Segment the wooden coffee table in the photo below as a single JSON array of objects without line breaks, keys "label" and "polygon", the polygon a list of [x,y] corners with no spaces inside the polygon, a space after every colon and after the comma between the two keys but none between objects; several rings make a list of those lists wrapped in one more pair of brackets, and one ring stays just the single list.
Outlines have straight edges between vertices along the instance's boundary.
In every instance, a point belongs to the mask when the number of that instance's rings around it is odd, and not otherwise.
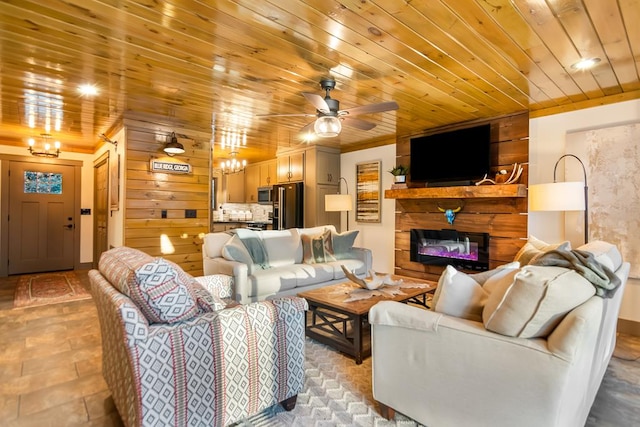
[{"label": "wooden coffee table", "polygon": [[370,338],[370,328],[368,322],[368,311],[379,301],[394,301],[417,304],[427,307],[428,295],[436,289],[436,283],[413,278],[393,275],[394,280],[403,279],[405,286],[414,283],[425,285],[424,287],[401,287],[402,294],[391,296],[373,296],[369,298],[346,302],[353,290],[360,289],[359,286],[349,281],[299,293],[298,296],[306,299],[309,306],[309,312],[306,318],[306,335],[318,341],[326,344],[355,358],[356,364],[361,364],[363,359],[371,355]]}]

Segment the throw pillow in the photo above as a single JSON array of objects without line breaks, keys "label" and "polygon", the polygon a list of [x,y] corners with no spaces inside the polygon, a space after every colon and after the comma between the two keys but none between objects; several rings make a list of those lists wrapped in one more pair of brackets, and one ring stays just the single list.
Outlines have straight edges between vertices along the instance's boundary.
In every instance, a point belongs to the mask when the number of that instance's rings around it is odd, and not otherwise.
[{"label": "throw pillow", "polygon": [[461,318],[477,321],[481,321],[482,309],[485,303],[487,296],[481,285],[468,275],[462,272],[460,272],[450,265],[448,265],[440,277],[432,303],[432,309],[434,311]]},{"label": "throw pillow", "polygon": [[137,268],[134,273],[135,280],[129,286],[129,296],[145,315],[151,323],[174,323],[190,319],[199,313],[199,308],[197,304],[197,298],[191,286],[193,278],[181,269],[161,258],[157,258]]},{"label": "throw pillow", "polygon": [[195,296],[196,296],[196,301],[201,313],[220,311],[226,307],[226,303],[222,299],[211,293],[198,281],[194,279],[191,283],[191,287]]},{"label": "throw pillow", "polygon": [[486,329],[504,335],[523,338],[546,337],[557,325],[567,313],[586,301],[595,294],[595,290],[591,283],[574,271],[563,267],[535,266],[524,266],[511,280],[503,280],[489,296],[482,313],[483,322]]},{"label": "throw pillow", "polygon": [[515,274],[520,264],[515,262],[484,272],[470,275],[459,271],[448,265],[440,277],[432,302],[432,310],[452,316],[482,322],[482,311],[488,296],[490,294],[492,285],[486,286],[490,281],[494,281],[509,274]]},{"label": "throw pillow", "polygon": [[566,241],[561,243],[551,244],[545,242],[539,239],[534,236],[530,236],[526,244],[519,250],[514,259],[514,261],[518,261],[522,265],[528,265],[531,261],[547,251],[555,249],[571,250],[570,242]]},{"label": "throw pillow", "polygon": [[251,256],[243,243],[238,235],[233,235],[229,241],[223,246],[222,251],[222,256],[227,260],[240,262],[248,265],[249,266],[253,266],[253,260]]},{"label": "throw pillow", "polygon": [[355,240],[360,230],[352,230],[341,233],[333,233],[331,234],[333,249],[333,254],[337,260],[343,259],[347,259],[352,257],[350,253],[353,246]]},{"label": "throw pillow", "polygon": [[233,298],[235,292],[234,277],[229,275],[219,274],[214,274],[210,275],[196,277],[195,280],[207,291],[211,294],[221,299],[225,299]]},{"label": "throw pillow", "polygon": [[301,238],[303,249],[303,262],[307,264],[322,263],[336,260],[333,254],[331,235],[331,230],[327,229],[321,234],[315,235],[302,234]]}]

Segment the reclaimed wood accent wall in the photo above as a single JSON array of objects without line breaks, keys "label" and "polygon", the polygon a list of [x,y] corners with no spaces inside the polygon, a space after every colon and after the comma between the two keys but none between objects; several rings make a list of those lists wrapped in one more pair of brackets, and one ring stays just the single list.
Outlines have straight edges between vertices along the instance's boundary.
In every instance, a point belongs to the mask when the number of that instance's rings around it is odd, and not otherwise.
[{"label": "reclaimed wood accent wall", "polygon": [[[202,132],[181,128],[162,128],[155,124],[137,123],[125,125],[126,133],[125,191],[124,210],[124,245],[144,251],[153,256],[160,256],[176,263],[192,276],[201,276],[203,272],[201,247],[203,234],[209,232],[211,167],[210,162],[210,135]],[[153,159],[170,162],[189,163],[193,170],[187,174],[150,172],[150,161]],[[174,130],[178,136],[178,141],[185,147],[185,153],[170,158],[162,150],[168,137]],[[161,236],[172,245],[173,250],[168,252],[162,248]],[[187,217],[187,210],[195,211],[195,218]]]},{"label": "reclaimed wood accent wall", "polygon": [[[397,274],[437,281],[444,267],[440,266],[430,266],[410,261],[410,232],[411,228],[430,229],[455,229],[459,231],[490,233],[490,268],[512,261],[516,253],[525,243],[527,236],[527,223],[528,197],[445,197],[441,198],[402,198],[396,199],[395,269]],[[524,167],[523,173],[518,183],[528,184],[528,140],[529,116],[527,112],[487,120],[436,129],[418,136],[442,132],[487,123],[491,124],[491,155],[492,175],[502,169],[511,170],[516,162]],[[409,165],[410,161],[410,137],[400,138],[397,144],[397,164]],[[438,208],[455,208],[463,205],[462,210],[457,213],[453,225],[448,224],[443,214]],[[434,151],[434,161],[437,161],[437,151]],[[430,160],[425,159],[425,168]],[[409,178],[409,188],[412,186]]]}]

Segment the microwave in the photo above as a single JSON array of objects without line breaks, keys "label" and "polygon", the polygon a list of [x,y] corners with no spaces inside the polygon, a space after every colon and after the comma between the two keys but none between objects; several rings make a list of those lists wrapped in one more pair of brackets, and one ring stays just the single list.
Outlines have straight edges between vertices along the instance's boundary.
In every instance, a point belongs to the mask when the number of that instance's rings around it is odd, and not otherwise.
[{"label": "microwave", "polygon": [[272,204],[272,197],[273,187],[259,187],[258,190],[257,200],[259,204]]}]

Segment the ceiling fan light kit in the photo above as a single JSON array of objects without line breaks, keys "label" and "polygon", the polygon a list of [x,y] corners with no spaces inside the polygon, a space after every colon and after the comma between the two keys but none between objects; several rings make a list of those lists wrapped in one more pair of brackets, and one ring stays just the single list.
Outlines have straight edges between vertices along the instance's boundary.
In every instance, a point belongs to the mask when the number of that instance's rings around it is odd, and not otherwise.
[{"label": "ceiling fan light kit", "polygon": [[[336,84],[335,80],[331,78],[325,78],[320,81],[320,85],[325,92],[325,97],[313,93],[303,92],[302,94],[316,109],[316,114],[317,119],[303,127],[300,131],[301,140],[309,141],[308,135],[312,127],[316,136],[324,138],[336,137],[340,134],[343,125],[349,126],[362,130],[368,130],[373,129],[376,125],[370,122],[353,117],[362,114],[379,113],[398,109],[399,107],[395,101],[388,101],[380,103],[358,106],[344,110],[339,109],[339,100],[330,97],[330,91],[335,88]],[[258,117],[308,117],[309,114],[302,113],[300,114],[259,114]]]},{"label": "ceiling fan light kit", "polygon": [[335,137],[339,135],[342,129],[342,125],[340,119],[334,116],[324,116],[317,119],[314,124],[314,131],[318,137],[327,138],[331,137]]}]

